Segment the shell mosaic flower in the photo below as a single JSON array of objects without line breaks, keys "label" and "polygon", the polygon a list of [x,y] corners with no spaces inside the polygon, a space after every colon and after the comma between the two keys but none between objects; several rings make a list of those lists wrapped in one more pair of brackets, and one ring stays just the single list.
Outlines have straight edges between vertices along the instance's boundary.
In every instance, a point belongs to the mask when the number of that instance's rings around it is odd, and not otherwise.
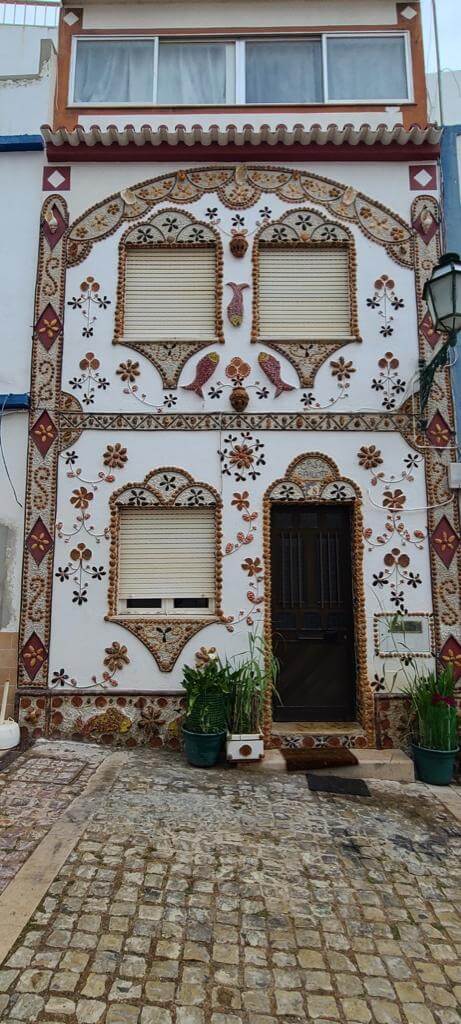
[{"label": "shell mosaic flower", "polygon": [[232,502],[231,500],[231,505],[236,507],[238,511],[242,511],[248,509],[250,505],[249,496],[249,491],[240,492],[234,492]]},{"label": "shell mosaic flower", "polygon": [[127,647],[117,642],[113,642],[112,645],[105,649],[104,665],[108,667],[111,672],[119,671],[130,662],[127,651]]},{"label": "shell mosaic flower", "polygon": [[406,554],[401,552],[399,548],[394,548],[384,556],[384,562],[387,568],[392,568],[396,566],[402,569],[406,569],[410,563],[410,557]]},{"label": "shell mosaic flower", "polygon": [[383,496],[383,506],[392,509],[401,509],[405,505],[406,497],[400,488],[393,491],[389,490],[384,491]]},{"label": "shell mosaic flower", "polygon": [[80,369],[85,370],[98,370],[100,366],[100,362],[95,356],[94,352],[87,352],[84,358],[80,361],[79,365]]},{"label": "shell mosaic flower", "polygon": [[89,292],[95,293],[99,291],[100,285],[92,276],[88,276],[80,285],[81,292],[86,292],[91,291]]},{"label": "shell mosaic flower", "polygon": [[77,562],[81,563],[89,561],[92,557],[92,553],[90,549],[86,547],[85,543],[79,543],[75,548],[71,550],[70,555],[71,560]]},{"label": "shell mosaic flower", "polygon": [[235,356],[227,366],[225,370],[226,375],[229,379],[238,381],[242,383],[251,372],[251,366],[238,356]]},{"label": "shell mosaic flower", "polygon": [[236,445],[229,454],[229,462],[233,465],[240,469],[248,468],[252,466],[254,459],[254,455],[252,449],[248,446],[244,444]]},{"label": "shell mosaic flower", "polygon": [[201,667],[212,662],[217,660],[218,656],[217,651],[215,647],[209,647],[203,646],[196,652],[195,657],[197,667]]},{"label": "shell mosaic flower", "polygon": [[383,463],[382,454],[380,450],[374,445],[362,446],[357,453],[359,464],[366,469],[372,469],[376,468]]},{"label": "shell mosaic flower", "polygon": [[140,362],[129,359],[120,364],[115,373],[119,375],[122,381],[133,383],[140,374],[139,363]]},{"label": "shell mosaic flower", "polygon": [[128,458],[127,453],[127,449],[119,443],[116,443],[112,445],[108,444],[103,456],[103,461],[104,465],[110,468],[122,468],[126,463]]},{"label": "shell mosaic flower", "polygon": [[378,360],[378,366],[383,370],[393,370],[399,368],[399,362],[398,358],[394,356],[392,352],[387,352],[382,358]]},{"label": "shell mosaic flower", "polygon": [[351,360],[347,361],[342,356],[338,360],[330,362],[331,371],[333,376],[338,378],[338,381],[348,380],[351,376],[356,371]]},{"label": "shell mosaic flower", "polygon": [[80,488],[73,491],[70,501],[77,509],[84,509],[88,508],[90,502],[93,500],[94,494],[82,485]]},{"label": "shell mosaic flower", "polygon": [[258,556],[254,559],[250,558],[246,558],[242,564],[242,569],[247,573],[249,577],[257,576],[261,574],[263,570],[261,560]]},{"label": "shell mosaic flower", "polygon": [[48,339],[50,340],[54,339],[59,330],[59,320],[55,317],[51,319],[44,317],[42,321],[42,326],[39,327],[38,332],[40,334],[45,334]]}]

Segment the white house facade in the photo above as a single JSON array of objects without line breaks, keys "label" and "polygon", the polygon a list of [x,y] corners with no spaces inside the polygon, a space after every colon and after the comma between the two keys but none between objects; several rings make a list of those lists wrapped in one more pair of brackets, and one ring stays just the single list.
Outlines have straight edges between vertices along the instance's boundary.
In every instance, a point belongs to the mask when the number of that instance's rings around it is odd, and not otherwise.
[{"label": "white house facade", "polygon": [[66,4],[62,10],[54,123],[44,128],[48,179],[59,182],[42,205],[35,306],[18,701],[21,728],[31,736],[82,737],[109,744],[178,746],[182,704],[181,671],[202,647],[214,647],[224,658],[246,650],[249,631],[257,631],[280,660],[279,698],[266,707],[266,740],[273,745],[399,746],[404,728],[405,661],[410,652],[426,666],[450,662],[461,677],[459,513],[446,471],[456,457],[449,378],[439,372],[425,409],[419,408],[419,370],[442,343],[431,327],[421,292],[441,249],[437,128],[427,125],[419,4],[389,1],[183,3]]}]

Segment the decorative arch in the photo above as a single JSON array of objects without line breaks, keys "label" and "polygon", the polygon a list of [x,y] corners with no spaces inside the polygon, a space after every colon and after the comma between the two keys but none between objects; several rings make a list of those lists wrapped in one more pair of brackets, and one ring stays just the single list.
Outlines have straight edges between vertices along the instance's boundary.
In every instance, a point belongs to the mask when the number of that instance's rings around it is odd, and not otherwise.
[{"label": "decorative arch", "polygon": [[[147,220],[129,228],[122,237],[119,246],[117,297],[113,344],[120,344],[135,350],[151,362],[160,374],[164,388],[176,388],[181,370],[190,357],[211,344],[224,342],[222,314],[222,291],[223,265],[222,244],[218,233],[209,225],[198,220],[190,213],[174,207],[167,207],[154,214]],[[206,341],[185,341],[181,340],[158,342],[132,341],[124,337],[126,263],[128,251],[178,250],[191,248],[199,250],[210,249],[215,252],[215,337]]]},{"label": "decorative arch", "polygon": [[[301,387],[312,387],[317,372],[321,365],[339,349],[353,341],[361,342],[359,331],[357,301],[357,266],[355,245],[352,233],[348,228],[328,219],[309,207],[303,207],[283,213],[277,220],[264,224],[256,234],[253,249],[253,310],[252,341],[261,343],[279,353],[291,363],[299,375]],[[269,340],[260,336],[261,305],[260,300],[260,260],[261,250],[300,250],[305,249],[320,250],[346,250],[348,260],[348,287],[350,310],[350,337],[346,339],[315,339],[311,338],[291,340]]]},{"label": "decorative arch", "polygon": [[300,204],[310,201],[325,208],[332,216],[356,225],[367,238],[384,248],[392,259],[401,266],[412,268],[412,229],[404,220],[388,208],[350,186],[306,171],[290,168],[243,164],[217,167],[183,169],[153,178],[115,193],[85,211],[71,226],[69,233],[68,265],[78,265],[88,256],[94,244],[114,233],[124,222],[137,220],[158,204],[168,201],[183,205],[195,202],[207,193],[214,193],[227,208],[234,209],[249,208],[257,202],[263,193],[273,194],[287,203]]},{"label": "decorative arch", "polygon": [[[222,501],[217,491],[208,484],[196,480],[183,469],[167,466],[150,471],[142,482],[128,483],[113,493],[109,501],[110,509],[110,539],[108,609],[106,621],[114,622],[126,629],[138,638],[150,652],[162,672],[170,672],[187,642],[198,632],[213,623],[223,621],[224,617],[221,607],[222,594]],[[146,616],[121,616],[118,610],[119,527],[120,509],[124,507],[143,507],[160,506],[172,508],[214,507],[215,511],[215,614],[203,618]]]},{"label": "decorative arch", "polygon": [[[360,490],[352,480],[342,476],[335,462],[330,457],[318,452],[308,452],[296,457],[289,465],[283,477],[273,482],[265,492],[263,500],[263,545],[266,587],[265,598],[265,635],[266,651],[270,652],[272,648],[271,603],[271,532],[270,528],[271,506],[274,502],[329,504],[343,503],[351,506],[353,595],[356,653],[357,681],[357,703],[358,717],[366,735],[367,746],[375,746],[374,706],[373,693],[368,681],[366,631],[365,597],[363,571],[363,548],[362,533],[363,529],[362,498]],[[265,738],[269,741],[272,722],[272,696],[268,691],[265,712]]]}]

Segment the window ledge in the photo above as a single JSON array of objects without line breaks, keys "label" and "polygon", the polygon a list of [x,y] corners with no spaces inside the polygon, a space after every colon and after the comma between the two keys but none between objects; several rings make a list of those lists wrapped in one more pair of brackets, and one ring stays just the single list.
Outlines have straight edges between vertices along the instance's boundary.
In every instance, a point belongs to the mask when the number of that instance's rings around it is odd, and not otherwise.
[{"label": "window ledge", "polygon": [[211,623],[221,621],[215,613],[203,614],[190,612],[185,615],[182,610],[167,614],[163,613],[160,615],[144,613],[145,614],[125,614],[121,613],[114,615],[106,615],[104,620],[122,625],[134,625],[138,623],[142,623],[157,624],[161,627],[167,625],[185,623]]},{"label": "window ledge", "polygon": [[220,338],[216,336],[210,337],[204,337],[196,334],[186,338],[178,338],[166,336],[160,339],[152,339],[148,337],[140,337],[139,335],[129,336],[124,335],[114,339],[114,343],[123,345],[144,344],[161,345],[166,344],[171,345],[192,344],[199,343],[202,345],[212,345],[222,343]]},{"label": "window ledge", "polygon": [[349,343],[362,343],[362,338],[357,335],[335,335],[319,338],[318,336],[288,337],[286,336],[280,337],[272,333],[267,335],[259,335],[254,340],[259,343],[269,345],[273,343],[284,345],[284,343],[292,345],[294,344],[305,345],[313,344],[320,345],[324,344],[329,345],[333,343],[345,345]]}]

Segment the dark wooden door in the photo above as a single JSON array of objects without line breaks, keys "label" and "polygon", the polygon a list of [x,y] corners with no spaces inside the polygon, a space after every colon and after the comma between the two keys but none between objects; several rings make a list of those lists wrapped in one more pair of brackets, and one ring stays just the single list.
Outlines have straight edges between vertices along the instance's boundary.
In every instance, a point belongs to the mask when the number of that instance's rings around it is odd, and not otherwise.
[{"label": "dark wooden door", "polygon": [[278,687],[279,697],[274,700],[274,717],[276,721],[352,721],[355,715],[355,680],[354,627],[351,568],[351,530],[350,511],[347,506],[297,506],[281,505],[272,507],[271,524],[272,595],[272,622],[274,653],[281,663]]}]

